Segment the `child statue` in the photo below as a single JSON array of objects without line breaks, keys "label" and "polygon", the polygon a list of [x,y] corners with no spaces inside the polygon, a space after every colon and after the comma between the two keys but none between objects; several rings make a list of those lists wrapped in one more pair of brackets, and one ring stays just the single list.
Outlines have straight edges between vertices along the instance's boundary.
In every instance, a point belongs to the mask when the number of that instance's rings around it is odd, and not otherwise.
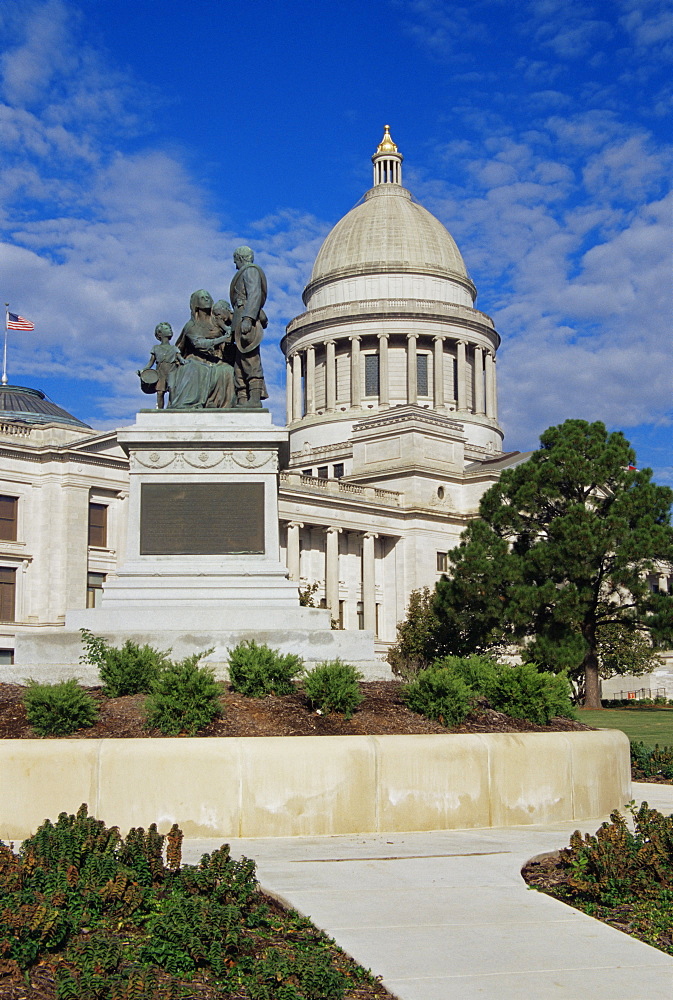
[{"label": "child statue", "polygon": [[[147,366],[138,372],[142,382],[144,391],[156,391],[158,409],[163,409],[165,393],[171,391],[174,374],[179,365],[185,364],[185,360],[176,346],[169,343],[173,335],[172,328],[168,322],[161,322],[155,329],[155,337],[160,343],[151,349],[150,358]],[[153,372],[152,365],[156,365],[156,382],[150,387],[150,379],[143,379],[145,373]]]}]

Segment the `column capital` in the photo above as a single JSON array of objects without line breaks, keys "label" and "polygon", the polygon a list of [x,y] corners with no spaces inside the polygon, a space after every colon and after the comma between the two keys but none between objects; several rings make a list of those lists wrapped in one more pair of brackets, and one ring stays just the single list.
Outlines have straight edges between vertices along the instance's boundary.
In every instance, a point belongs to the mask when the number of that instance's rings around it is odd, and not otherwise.
[{"label": "column capital", "polygon": [[300,529],[304,527],[304,522],[293,520],[285,522],[288,528],[298,528]]},{"label": "column capital", "polygon": [[362,339],[362,335],[349,335],[348,339],[352,342],[359,341]]},{"label": "column capital", "polygon": [[334,346],[336,342],[336,338],[331,338],[325,339],[324,344],[326,346]]},{"label": "column capital", "polygon": [[326,534],[334,533],[339,534],[343,532],[343,530],[341,527],[333,526],[328,526],[323,529]]},{"label": "column capital", "polygon": [[378,532],[366,531],[367,532],[363,532],[363,538],[370,538],[375,539],[379,537],[379,533]]},{"label": "column capital", "polygon": [[308,354],[309,350],[311,352],[315,352],[315,345],[313,344],[309,344],[305,349]]},{"label": "column capital", "polygon": [[387,332],[377,333],[377,338],[380,340],[388,340],[390,336],[391,335]]},{"label": "column capital", "polygon": [[433,340],[435,343],[439,342],[443,343],[445,339],[445,335],[441,334],[438,334],[433,336]]}]

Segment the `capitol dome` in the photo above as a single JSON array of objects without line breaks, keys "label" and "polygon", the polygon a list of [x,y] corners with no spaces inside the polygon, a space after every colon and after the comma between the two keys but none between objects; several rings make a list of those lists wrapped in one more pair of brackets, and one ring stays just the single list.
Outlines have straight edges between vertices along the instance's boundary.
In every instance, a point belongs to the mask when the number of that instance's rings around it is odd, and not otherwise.
[{"label": "capitol dome", "polygon": [[472,301],[476,293],[456,243],[442,223],[421,205],[413,200],[409,191],[397,184],[383,184],[374,187],[365,194],[364,200],[339,221],[326,238],[316,259],[304,299],[307,305],[316,291],[331,282],[338,282],[351,275],[368,275],[388,273],[403,273],[435,276],[452,279],[472,293]]},{"label": "capitol dome", "polygon": [[495,356],[500,340],[491,318],[474,308],[476,291],[457,245],[445,226],[416,200],[402,184],[402,157],[387,127],[373,157],[373,185],[360,202],[338,221],[322,244],[303,296],[305,311],[290,322],[280,346],[287,358],[287,418],[293,451],[332,446],[349,439],[355,425],[364,418],[397,407],[419,407],[459,423],[467,441],[465,454],[475,459],[501,452],[502,432],[497,419]]}]

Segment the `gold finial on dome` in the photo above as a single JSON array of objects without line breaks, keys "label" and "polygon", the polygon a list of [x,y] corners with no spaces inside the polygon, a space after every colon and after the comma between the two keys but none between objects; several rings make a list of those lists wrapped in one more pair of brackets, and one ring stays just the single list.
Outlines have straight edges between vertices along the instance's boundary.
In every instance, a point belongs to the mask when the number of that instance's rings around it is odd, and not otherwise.
[{"label": "gold finial on dome", "polygon": [[374,168],[374,186],[377,187],[383,184],[393,184],[401,187],[401,166],[403,157],[390,135],[390,126],[385,124],[383,137],[372,157]]},{"label": "gold finial on dome", "polygon": [[384,135],[376,150],[376,154],[388,153],[392,152],[397,153],[398,149],[390,134],[390,125],[384,125]]}]

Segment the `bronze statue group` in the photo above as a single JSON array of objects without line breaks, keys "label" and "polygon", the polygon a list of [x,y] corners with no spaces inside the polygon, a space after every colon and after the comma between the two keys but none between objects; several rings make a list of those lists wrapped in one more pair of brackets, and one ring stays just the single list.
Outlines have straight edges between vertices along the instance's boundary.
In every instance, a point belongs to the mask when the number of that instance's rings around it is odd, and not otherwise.
[{"label": "bronze statue group", "polygon": [[190,317],[174,346],[170,343],[173,333],[170,324],[163,322],[156,327],[155,336],[160,343],[152,349],[147,367],[139,372],[143,391],[157,394],[157,407],[163,410],[168,393],[168,409],[228,408],[235,407],[259,408],[267,395],[260,355],[260,346],[267,319],[263,308],[267,293],[266,278],[261,268],[255,264],[253,250],[242,245],[233,254],[236,271],[230,287],[230,303],[224,300],[213,302],[212,296],[202,288],[190,296]]}]

